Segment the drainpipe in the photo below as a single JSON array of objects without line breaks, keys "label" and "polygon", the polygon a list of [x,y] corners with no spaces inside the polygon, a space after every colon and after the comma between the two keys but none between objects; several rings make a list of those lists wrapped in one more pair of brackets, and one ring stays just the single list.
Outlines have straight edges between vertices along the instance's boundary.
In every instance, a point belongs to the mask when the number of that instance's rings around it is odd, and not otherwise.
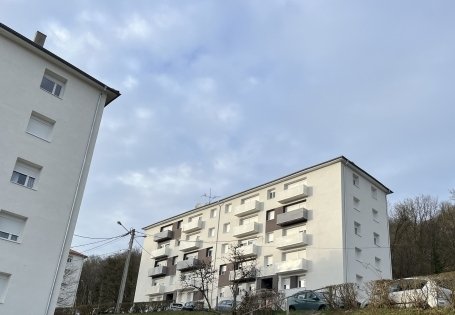
[{"label": "drainpipe", "polygon": [[346,169],[344,169],[348,166],[349,162],[348,159],[345,163],[344,167],[342,169],[342,179],[341,183],[342,187],[342,196],[343,200],[342,205],[343,205],[342,214],[342,227],[344,231],[343,251],[344,269],[344,283],[347,283],[348,260],[347,257],[347,237],[346,216],[346,208],[345,183]]},{"label": "drainpipe", "polygon": [[[224,203],[220,203],[218,200],[218,207],[219,207],[218,211],[218,215],[217,230],[216,235],[214,255],[213,266],[215,267],[216,262],[217,258],[217,253],[219,236],[220,220],[222,211],[221,210]],[[212,304],[213,302],[213,295],[214,287],[214,283],[212,280],[211,289],[210,298]],[[218,305],[218,295],[217,295],[215,309]]]},{"label": "drainpipe", "polygon": [[[101,100],[104,93],[102,91],[99,95],[95,111],[90,130],[89,134],[89,138],[86,145],[84,155],[80,172],[78,178],[71,207],[70,214],[67,222],[63,241],[60,250],[57,267],[55,271],[49,296],[46,308],[45,314],[52,315],[54,312],[50,310],[53,294],[57,284],[58,273],[62,262],[65,250],[65,246],[68,239],[69,232],[74,213],[81,182],[83,177],[84,171],[88,156],[88,153],[92,143],[94,130],[98,116]],[[104,91],[108,88],[105,86]]]}]

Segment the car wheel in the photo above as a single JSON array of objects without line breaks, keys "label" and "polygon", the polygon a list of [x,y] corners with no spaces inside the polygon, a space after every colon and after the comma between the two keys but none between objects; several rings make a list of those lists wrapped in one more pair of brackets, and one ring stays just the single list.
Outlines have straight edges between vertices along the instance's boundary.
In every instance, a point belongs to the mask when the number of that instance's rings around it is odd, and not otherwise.
[{"label": "car wheel", "polygon": [[327,309],[327,306],[325,305],[321,305],[318,310],[323,310]]},{"label": "car wheel", "polygon": [[289,309],[291,311],[295,311],[296,310],[294,306],[290,306]]}]

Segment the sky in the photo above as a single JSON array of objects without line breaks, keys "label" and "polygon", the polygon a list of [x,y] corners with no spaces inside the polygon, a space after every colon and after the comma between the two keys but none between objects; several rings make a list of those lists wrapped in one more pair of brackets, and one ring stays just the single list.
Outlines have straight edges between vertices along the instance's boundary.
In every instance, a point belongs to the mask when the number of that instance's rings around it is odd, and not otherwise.
[{"label": "sky", "polygon": [[122,96],[105,108],[73,242],[74,249],[87,254],[107,255],[128,247],[128,236],[106,245],[102,242],[83,246],[92,240],[82,237],[109,238],[126,232],[115,222],[120,221],[128,228],[137,229],[193,208],[196,204],[208,202],[202,195],[211,193],[222,198],[321,162],[344,155],[395,192],[388,197],[391,203],[424,194],[432,195],[442,201],[449,199],[449,189],[455,188],[454,164],[455,108],[455,35],[454,2],[450,0],[427,1],[407,0],[372,1],[356,0],[336,1],[314,0],[146,1],[69,0],[64,3],[53,1],[1,0],[0,21],[32,40],[37,29],[47,35],[46,48],[110,86],[121,91]]}]

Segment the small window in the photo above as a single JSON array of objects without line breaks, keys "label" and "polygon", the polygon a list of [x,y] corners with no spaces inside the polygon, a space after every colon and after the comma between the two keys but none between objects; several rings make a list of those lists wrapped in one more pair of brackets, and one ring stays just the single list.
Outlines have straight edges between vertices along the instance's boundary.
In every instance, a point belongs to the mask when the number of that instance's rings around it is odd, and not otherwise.
[{"label": "small window", "polygon": [[212,257],[213,253],[213,248],[211,247],[212,248],[207,248],[206,253],[206,257]]},{"label": "small window", "polygon": [[40,114],[33,111],[29,120],[26,131],[28,133],[44,140],[49,141],[51,140],[51,136],[55,121],[45,116]]},{"label": "small window", "polygon": [[68,255],[67,262],[72,262],[73,258],[74,257],[70,255],[69,257]]},{"label": "small window", "polygon": [[177,229],[181,229],[183,221],[184,220],[181,220],[177,222]]},{"label": "small window", "polygon": [[223,232],[225,233],[229,233],[230,231],[230,223],[225,223],[223,227]]},{"label": "small window", "polygon": [[157,261],[155,261],[155,267],[166,266],[167,266],[167,259],[163,260]]},{"label": "small window", "polygon": [[215,218],[217,215],[217,209],[215,208],[216,209],[211,209],[210,212],[210,218]]},{"label": "small window", "polygon": [[274,236],[273,232],[269,232],[271,233],[266,233],[266,243],[273,243],[274,240]]},{"label": "small window", "polygon": [[359,187],[359,176],[355,174],[353,174],[353,185]]},{"label": "small window", "polygon": [[289,289],[290,289],[290,278],[283,278],[282,281],[282,287],[284,290]]},{"label": "small window", "polygon": [[228,246],[230,245],[226,244],[222,244],[221,246],[221,250],[222,254],[227,254],[228,252]]},{"label": "small window", "polygon": [[11,182],[24,186],[28,188],[33,188],[36,184],[42,167],[27,161],[18,158],[11,177]]},{"label": "small window", "polygon": [[377,188],[373,186],[371,186],[371,195],[373,199],[377,199]]},{"label": "small window", "polygon": [[231,213],[232,211],[232,206],[231,204],[227,204],[226,206],[225,204],[225,213]]},{"label": "small window", "polygon": [[215,235],[215,228],[209,228],[208,231],[208,236],[210,237],[214,237]]},{"label": "small window", "polygon": [[0,303],[4,303],[5,301],[8,285],[10,277],[10,274],[2,273],[0,271]]},{"label": "small window", "polygon": [[374,243],[374,245],[379,246],[380,244],[380,238],[379,234],[375,233],[373,233]]},{"label": "small window", "polygon": [[162,232],[165,231],[172,231],[172,225],[173,224],[161,227],[160,231]]},{"label": "small window", "polygon": [[269,189],[267,192],[267,199],[274,199],[275,197],[275,189]]},{"label": "small window", "polygon": [[361,234],[361,227],[360,223],[356,222],[354,222],[354,231],[356,235],[360,236]]},{"label": "small window", "polygon": [[267,256],[264,257],[264,262],[265,266],[269,267],[273,265],[273,256],[271,255]]},{"label": "small window", "polygon": [[360,248],[356,247],[355,248],[355,255],[356,259],[358,259],[362,256],[361,255],[362,250]]},{"label": "small window", "polygon": [[363,281],[363,276],[357,274],[356,277],[356,283],[358,286],[362,285]]},{"label": "small window", "polygon": [[172,256],[172,265],[176,265],[177,263],[178,256],[174,256],[173,258]]},{"label": "small window", "polygon": [[227,269],[227,265],[220,265],[219,275],[220,273],[220,275],[224,275],[226,273]]},{"label": "small window", "polygon": [[298,287],[301,288],[305,288],[305,276],[299,276],[298,279]]},{"label": "small window", "polygon": [[275,212],[274,210],[270,210],[266,212],[266,219],[267,221],[272,220],[275,218]]},{"label": "small window", "polygon": [[48,70],[46,70],[43,77],[40,85],[41,89],[42,89],[48,92],[57,97],[61,98],[63,94],[64,88],[66,83],[66,79],[56,74],[51,72]]},{"label": "small window", "polygon": [[377,222],[378,222],[378,212],[377,210],[373,208],[372,211],[373,220]]},{"label": "small window", "polygon": [[353,198],[353,206],[355,210],[360,211],[360,200],[358,198],[354,197]]},{"label": "small window", "polygon": [[14,214],[6,211],[1,210],[0,213],[0,239],[3,239],[16,242],[20,241],[26,222],[26,218]]},{"label": "small window", "polygon": [[377,257],[375,257],[375,265],[376,269],[380,269],[381,265],[381,259]]}]

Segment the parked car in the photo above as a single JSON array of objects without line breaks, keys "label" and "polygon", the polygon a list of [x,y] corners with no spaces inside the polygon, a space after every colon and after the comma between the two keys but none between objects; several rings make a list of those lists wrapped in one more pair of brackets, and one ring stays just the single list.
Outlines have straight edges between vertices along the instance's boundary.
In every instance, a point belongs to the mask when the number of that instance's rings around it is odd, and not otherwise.
[{"label": "parked car", "polygon": [[231,311],[233,307],[233,300],[224,300],[219,302],[216,308],[217,311]]},{"label": "parked car", "polygon": [[287,298],[288,307],[290,311],[303,310],[322,310],[327,308],[328,304],[322,293],[314,291],[309,290],[305,290],[296,293],[293,295]]},{"label": "parked car", "polygon": [[196,307],[194,303],[192,302],[187,302],[183,304],[182,310],[187,311],[193,311],[195,308]]},{"label": "parked car", "polygon": [[[447,307],[451,305],[452,291],[446,288],[441,287],[433,280],[422,278],[407,278],[405,279],[399,280],[390,285],[388,295],[391,302],[402,307],[411,307],[423,303],[432,308],[441,307]],[[362,303],[361,307],[367,307],[371,299],[366,299]]]},{"label": "parked car", "polygon": [[181,303],[171,303],[169,307],[169,310],[174,311],[178,311],[182,310],[183,306]]}]

